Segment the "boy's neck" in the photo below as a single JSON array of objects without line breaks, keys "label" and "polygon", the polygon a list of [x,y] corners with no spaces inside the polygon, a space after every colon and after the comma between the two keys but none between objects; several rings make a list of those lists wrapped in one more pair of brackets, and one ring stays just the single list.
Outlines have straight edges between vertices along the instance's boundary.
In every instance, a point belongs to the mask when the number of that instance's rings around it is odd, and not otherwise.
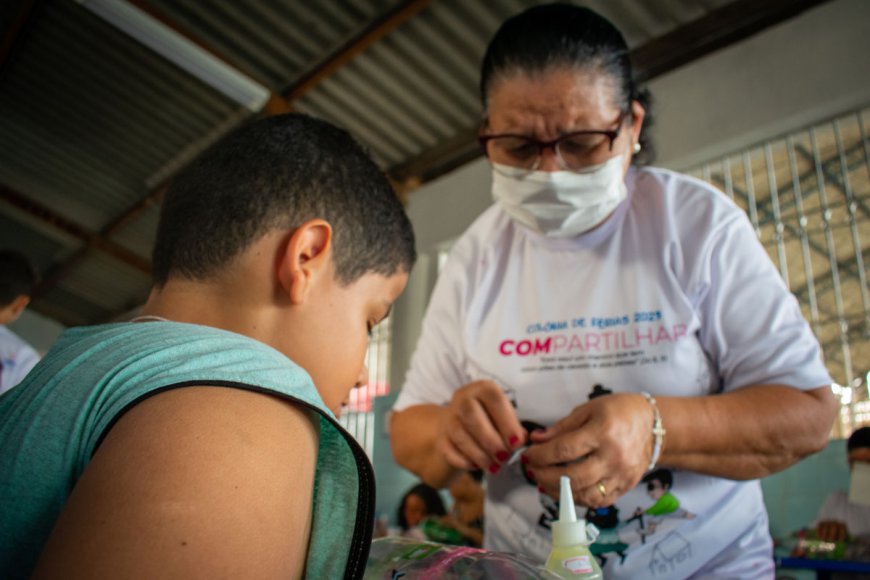
[{"label": "boy's neck", "polygon": [[267,313],[272,308],[266,303],[253,299],[252,292],[242,292],[230,287],[183,280],[170,280],[162,288],[154,289],[140,313],[140,317],[158,317],[173,321],[210,326],[250,336],[265,342],[264,332],[268,331],[269,323]]},{"label": "boy's neck", "polygon": [[274,333],[282,331],[275,326],[281,323],[281,296],[276,293],[274,267],[275,257],[280,248],[283,236],[280,232],[264,236],[235,258],[220,272],[203,280],[196,280],[172,275],[162,287],[154,287],[140,315],[161,317],[174,321],[210,326],[246,335],[271,345]]}]

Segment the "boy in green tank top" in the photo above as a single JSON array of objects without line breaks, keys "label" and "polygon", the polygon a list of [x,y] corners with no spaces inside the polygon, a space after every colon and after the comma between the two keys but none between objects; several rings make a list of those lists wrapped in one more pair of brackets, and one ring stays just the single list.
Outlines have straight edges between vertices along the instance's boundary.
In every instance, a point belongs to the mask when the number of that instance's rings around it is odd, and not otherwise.
[{"label": "boy in green tank top", "polygon": [[0,398],[0,578],[75,578],[143,577],[333,578],[362,576],[370,540],[374,491],[371,467],[361,449],[334,419],[352,386],[365,381],[364,357],[369,330],[384,318],[403,289],[416,256],[410,223],[384,175],[346,132],[304,115],[286,115],[253,122],[225,137],[175,177],[162,205],[153,258],[154,287],[140,317],[130,322],[69,330],[21,385]]}]

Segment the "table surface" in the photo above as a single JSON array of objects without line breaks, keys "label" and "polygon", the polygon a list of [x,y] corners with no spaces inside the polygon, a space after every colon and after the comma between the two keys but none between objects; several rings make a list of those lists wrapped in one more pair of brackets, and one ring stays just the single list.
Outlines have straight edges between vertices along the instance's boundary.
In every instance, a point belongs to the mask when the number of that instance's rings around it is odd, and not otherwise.
[{"label": "table surface", "polygon": [[776,567],[787,568],[821,570],[833,572],[861,572],[870,573],[870,561],[856,561],[834,560],[803,558],[787,557],[775,557]]}]

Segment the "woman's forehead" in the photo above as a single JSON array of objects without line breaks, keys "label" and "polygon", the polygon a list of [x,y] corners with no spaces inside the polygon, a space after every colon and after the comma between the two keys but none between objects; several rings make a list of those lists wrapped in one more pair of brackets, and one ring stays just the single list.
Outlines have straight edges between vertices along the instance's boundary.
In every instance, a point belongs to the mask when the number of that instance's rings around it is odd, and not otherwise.
[{"label": "woman's forehead", "polygon": [[866,462],[870,462],[870,448],[866,447],[858,447],[848,452],[848,459],[851,461]]},{"label": "woman's forehead", "polygon": [[504,71],[494,76],[488,91],[488,105],[492,104],[493,99],[503,95],[532,90],[536,93],[561,93],[563,97],[578,96],[598,100],[614,100],[618,84],[612,75],[601,69],[594,67],[579,67],[557,65],[540,70],[527,70],[518,67]]},{"label": "woman's forehead", "polygon": [[494,84],[489,96],[488,120],[494,129],[504,130],[524,128],[543,132],[596,128],[606,128],[613,123],[620,111],[615,98],[615,86],[611,77],[597,72],[565,68],[558,68],[536,73],[516,72],[500,79]]}]

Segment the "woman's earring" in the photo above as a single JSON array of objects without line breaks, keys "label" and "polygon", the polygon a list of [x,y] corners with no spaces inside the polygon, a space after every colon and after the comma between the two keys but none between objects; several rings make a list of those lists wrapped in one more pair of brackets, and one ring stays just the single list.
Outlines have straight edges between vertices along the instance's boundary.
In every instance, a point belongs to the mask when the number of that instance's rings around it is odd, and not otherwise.
[{"label": "woman's earring", "polygon": [[642,148],[640,143],[639,142],[635,142],[633,146],[633,153],[636,154],[640,152]]}]

